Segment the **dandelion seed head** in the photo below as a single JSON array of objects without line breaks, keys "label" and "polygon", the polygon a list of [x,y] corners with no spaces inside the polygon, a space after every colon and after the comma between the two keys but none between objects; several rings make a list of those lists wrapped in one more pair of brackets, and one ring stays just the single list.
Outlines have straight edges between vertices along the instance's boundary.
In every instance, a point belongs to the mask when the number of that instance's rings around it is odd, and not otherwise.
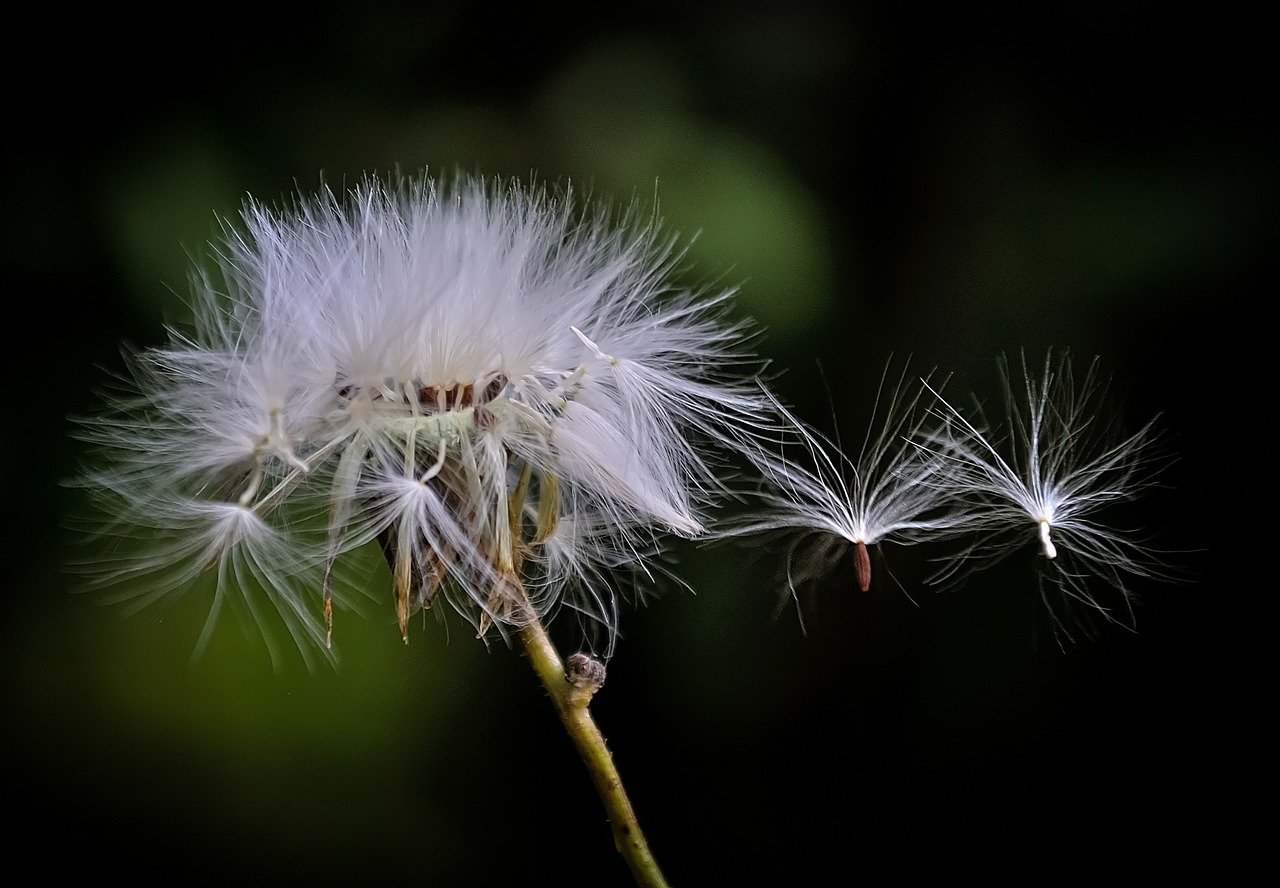
[{"label": "dandelion seed head", "polygon": [[482,633],[527,621],[522,599],[541,617],[566,606],[616,634],[615,567],[649,553],[662,535],[701,536],[708,506],[726,491],[715,453],[752,447],[756,431],[773,423],[774,405],[754,380],[760,366],[746,351],[747,330],[725,320],[730,293],[691,292],[672,283],[677,243],[651,219],[580,203],[573,194],[461,176],[364,181],[343,195],[325,188],[279,209],[249,201],[238,225],[226,223],[215,268],[193,275],[191,330],[172,330],[168,344],[130,356],[128,374],[101,414],[82,421],[83,436],[97,447],[79,480],[112,516],[113,534],[163,541],[105,554],[93,568],[99,583],[133,584],[145,577],[155,598],[207,574],[216,576],[217,597],[231,594],[248,563],[269,597],[298,620],[300,638],[314,638],[316,621],[306,597],[316,575],[326,602],[344,593],[333,581],[335,560],[378,539],[390,565],[400,630],[413,610],[445,599]]}]

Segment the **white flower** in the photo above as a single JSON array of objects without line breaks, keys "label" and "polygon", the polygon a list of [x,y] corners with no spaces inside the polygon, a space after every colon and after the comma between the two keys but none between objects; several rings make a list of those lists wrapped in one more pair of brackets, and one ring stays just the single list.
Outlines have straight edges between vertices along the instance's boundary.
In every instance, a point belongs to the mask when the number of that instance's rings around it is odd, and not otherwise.
[{"label": "white flower", "polygon": [[149,600],[205,575],[215,577],[215,600],[237,599],[252,622],[269,600],[296,641],[325,641],[331,600],[351,593],[336,573],[345,553],[378,539],[391,567],[401,631],[412,612],[443,597],[479,629],[514,627],[566,605],[616,631],[613,568],[644,560],[662,533],[701,536],[707,508],[724,487],[712,461],[716,448],[747,448],[773,408],[742,351],[744,330],[722,321],[729,293],[705,295],[677,289],[668,281],[679,255],[651,221],[576,208],[570,195],[462,178],[363,183],[344,197],[325,190],[282,211],[249,202],[240,235],[228,230],[216,271],[194,280],[194,329],[131,359],[131,375],[104,415],[85,422],[86,436],[99,445],[98,461],[80,479],[100,496],[114,538],[143,540],[108,552],[93,568],[97,581]]},{"label": "white flower", "polygon": [[[1034,540],[1040,563],[1041,594],[1058,630],[1069,640],[1075,628],[1088,629],[1087,618],[1092,613],[1128,626],[1132,619],[1131,577],[1173,578],[1170,569],[1160,563],[1145,539],[1106,523],[1106,512],[1151,487],[1163,461],[1155,449],[1154,420],[1130,435],[1117,434],[1104,412],[1107,385],[1099,379],[1096,358],[1077,384],[1068,353],[1047,355],[1040,378],[1033,376],[1022,357],[1020,386],[1015,388],[1007,361],[1000,361],[1007,412],[1006,425],[990,435],[948,403],[942,402],[952,485],[972,506],[972,525],[979,538],[933,579],[939,583],[1003,558]],[[1119,594],[1111,605],[1095,591],[1095,579]]]},{"label": "white flower", "polygon": [[862,591],[869,590],[872,580],[869,547],[885,542],[907,544],[950,535],[966,522],[966,513],[953,501],[947,462],[930,449],[932,438],[922,426],[930,413],[922,403],[923,385],[907,387],[905,366],[898,381],[887,394],[883,377],[867,431],[856,459],[846,455],[837,444],[811,428],[774,398],[775,409],[785,418],[789,433],[772,452],[765,447],[747,452],[767,483],[758,495],[763,502],[763,511],[738,520],[724,531],[729,535],[793,532],[786,565],[788,590],[796,598],[798,588],[826,576],[845,555],[852,556],[855,580]]}]

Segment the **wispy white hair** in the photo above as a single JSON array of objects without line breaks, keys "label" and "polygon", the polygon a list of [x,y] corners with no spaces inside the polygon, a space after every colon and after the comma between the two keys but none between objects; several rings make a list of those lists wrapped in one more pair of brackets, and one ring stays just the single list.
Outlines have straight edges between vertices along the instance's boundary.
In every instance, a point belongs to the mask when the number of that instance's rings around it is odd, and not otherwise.
[{"label": "wispy white hair", "polygon": [[[399,618],[442,597],[483,633],[529,619],[517,598],[526,597],[541,617],[565,605],[616,633],[615,566],[645,559],[662,535],[701,536],[709,507],[725,490],[717,453],[753,448],[777,406],[755,381],[759,365],[744,351],[749,331],[725,319],[731,293],[692,291],[672,283],[682,252],[651,216],[578,203],[573,193],[463,176],[440,180],[424,177],[365,180],[345,194],[325,188],[279,209],[249,201],[239,227],[227,224],[214,269],[193,277],[191,330],[171,330],[169,344],[132,354],[122,388],[82,430],[99,447],[81,477],[109,516],[109,534],[154,542],[109,550],[89,568],[96,582],[146,599],[184,588],[200,575],[216,577],[215,601],[257,594],[246,613],[270,601],[299,643],[327,638],[330,603],[352,593],[334,582],[333,564],[344,553],[379,539],[392,569]],[[512,577],[531,582],[526,596],[508,587]]]}]

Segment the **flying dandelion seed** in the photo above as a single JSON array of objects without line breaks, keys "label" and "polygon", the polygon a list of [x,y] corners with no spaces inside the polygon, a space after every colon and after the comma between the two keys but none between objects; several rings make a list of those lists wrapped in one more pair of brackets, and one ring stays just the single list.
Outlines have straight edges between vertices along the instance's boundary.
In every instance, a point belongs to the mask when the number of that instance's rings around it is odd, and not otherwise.
[{"label": "flying dandelion seed", "polygon": [[[1099,377],[1097,358],[1091,361],[1082,378],[1076,379],[1069,354],[1048,353],[1039,377],[1032,374],[1023,355],[1017,385],[1006,360],[1000,362],[1006,410],[1005,424],[990,435],[939,396],[945,427],[943,446],[952,486],[968,503],[977,540],[932,579],[943,583],[1003,559],[1033,539],[1040,558],[1041,595],[1058,631],[1071,641],[1073,627],[1087,628],[1088,613],[1131,627],[1133,620],[1132,578],[1176,579],[1173,572],[1137,531],[1110,526],[1105,520],[1111,508],[1130,501],[1153,485],[1166,460],[1158,453],[1154,419],[1129,435],[1117,432],[1106,411],[1107,383]],[[1118,593],[1112,603],[1100,596],[1098,585]],[[1075,615],[1073,605],[1082,605],[1087,612]]]},{"label": "flying dandelion seed", "polygon": [[788,435],[773,449],[763,448],[747,452],[767,484],[758,494],[764,514],[747,516],[728,525],[723,535],[783,534],[792,536],[786,564],[786,586],[792,598],[797,598],[799,589],[825,577],[846,554],[852,558],[855,582],[860,590],[869,591],[873,581],[870,548],[885,542],[907,544],[954,534],[966,522],[966,514],[952,498],[946,461],[938,458],[928,446],[931,439],[923,425],[929,416],[925,385],[908,383],[906,366],[893,386],[885,386],[891,365],[886,365],[863,444],[856,458],[847,457],[836,443],[814,430],[775,399],[776,411],[786,419]]}]

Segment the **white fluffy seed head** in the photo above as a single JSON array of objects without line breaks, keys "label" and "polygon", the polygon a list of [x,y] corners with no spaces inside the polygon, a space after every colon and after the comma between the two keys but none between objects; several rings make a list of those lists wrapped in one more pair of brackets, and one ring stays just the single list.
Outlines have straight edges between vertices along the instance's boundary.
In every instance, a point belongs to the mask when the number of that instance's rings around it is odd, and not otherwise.
[{"label": "white fluffy seed head", "polygon": [[333,562],[345,552],[380,539],[392,570],[400,617],[443,596],[481,630],[519,625],[527,616],[523,595],[542,616],[566,605],[616,632],[611,566],[642,555],[662,533],[701,535],[705,510],[724,487],[711,459],[716,449],[750,447],[755,427],[768,424],[775,404],[756,384],[743,328],[723,322],[729,293],[693,293],[671,283],[674,242],[649,218],[579,205],[572,194],[464,177],[441,181],[424,178],[364,182],[345,195],[325,189],[281,210],[250,202],[238,227],[228,224],[215,271],[193,277],[194,328],[132,357],[125,387],[82,430],[98,448],[81,477],[111,517],[112,533],[162,541],[105,557],[94,566],[96,581],[150,597],[216,575],[217,600],[242,594],[247,569],[303,641],[323,636],[320,613],[306,595],[345,596],[331,581]]}]

